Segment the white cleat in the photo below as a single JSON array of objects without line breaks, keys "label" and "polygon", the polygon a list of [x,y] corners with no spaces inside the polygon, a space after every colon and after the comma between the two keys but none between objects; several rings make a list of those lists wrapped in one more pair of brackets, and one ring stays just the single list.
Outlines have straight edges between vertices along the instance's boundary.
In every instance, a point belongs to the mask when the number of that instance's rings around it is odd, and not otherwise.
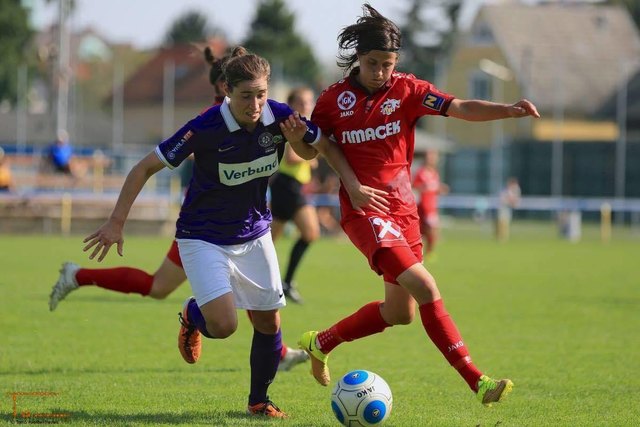
[{"label": "white cleat", "polygon": [[278,369],[280,371],[288,371],[294,366],[305,362],[309,359],[309,355],[303,350],[297,349],[293,349],[288,347],[287,352],[284,357],[280,362]]},{"label": "white cleat", "polygon": [[53,286],[49,301],[49,307],[50,311],[54,311],[60,301],[61,301],[71,292],[79,287],[75,276],[80,267],[79,265],[71,262],[65,262],[60,269],[60,275],[55,285]]}]

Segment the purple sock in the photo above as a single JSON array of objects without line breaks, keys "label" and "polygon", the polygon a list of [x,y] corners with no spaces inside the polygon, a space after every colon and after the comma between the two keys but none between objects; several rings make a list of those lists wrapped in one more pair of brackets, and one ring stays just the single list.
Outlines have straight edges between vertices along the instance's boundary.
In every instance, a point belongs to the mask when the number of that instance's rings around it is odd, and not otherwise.
[{"label": "purple sock", "polygon": [[282,348],[282,339],[280,330],[274,335],[269,335],[263,334],[254,329],[250,358],[251,376],[251,388],[249,398],[249,405],[253,405],[264,402],[268,400],[267,391],[268,388],[275,378],[280,360],[280,356]]},{"label": "purple sock", "polygon": [[206,322],[199,307],[196,302],[197,301],[193,298],[188,302],[187,313],[189,321],[195,324],[197,328],[205,337],[210,338],[216,338],[209,333],[206,328]]}]

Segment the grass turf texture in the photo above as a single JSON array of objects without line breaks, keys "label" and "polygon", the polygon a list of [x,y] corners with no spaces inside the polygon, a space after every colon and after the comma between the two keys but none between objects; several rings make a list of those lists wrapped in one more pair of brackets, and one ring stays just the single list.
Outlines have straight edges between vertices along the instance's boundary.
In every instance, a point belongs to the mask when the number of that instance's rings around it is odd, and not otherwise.
[{"label": "grass turf texture", "polygon": [[[334,383],[342,373],[359,368],[377,372],[389,383],[394,395],[394,407],[387,426],[623,426],[640,424],[640,291],[638,280],[638,235],[628,229],[615,231],[612,243],[600,243],[597,229],[586,227],[582,243],[574,244],[558,239],[551,225],[517,224],[508,243],[492,241],[489,230],[464,224],[444,230],[437,256],[430,269],[478,367],[494,377],[509,376],[515,383],[514,391],[505,403],[484,409],[427,338],[418,316],[412,325],[391,328],[381,334],[338,347],[329,359]],[[56,421],[67,425],[178,425],[260,426],[268,421],[245,416],[249,377],[248,360],[251,331],[246,315],[239,313],[239,331],[225,341],[205,340],[201,360],[193,367],[183,362],[176,347],[177,315],[183,299],[191,293],[187,283],[163,302],[89,287],[72,293],[52,314],[47,310],[48,295],[62,261],[73,260],[89,267],[99,267],[82,253],[81,237],[1,236],[0,241],[0,299],[3,311],[0,317],[0,423]],[[303,330],[324,328],[370,301],[382,297],[382,284],[347,240],[327,238],[310,247],[297,279],[306,305],[289,304],[282,312],[284,340],[292,347]],[[281,425],[300,426],[337,426],[330,409],[330,390],[315,384],[305,365],[278,375],[269,392],[275,403],[292,416]],[[123,260],[113,250],[103,266],[135,265],[153,272],[168,250],[169,238],[127,237]],[[18,396],[14,419],[11,393],[56,392],[51,396]],[[285,239],[277,243],[282,265],[293,241]],[[35,413],[66,413],[64,419],[34,418]]]}]

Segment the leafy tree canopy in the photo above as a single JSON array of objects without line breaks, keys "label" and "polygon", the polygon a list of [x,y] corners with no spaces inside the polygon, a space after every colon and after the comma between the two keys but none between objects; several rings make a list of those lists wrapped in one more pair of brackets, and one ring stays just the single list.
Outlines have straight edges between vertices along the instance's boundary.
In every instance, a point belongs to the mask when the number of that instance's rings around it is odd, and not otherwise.
[{"label": "leafy tree canopy", "polygon": [[169,45],[186,44],[194,42],[200,42],[204,41],[209,37],[220,32],[220,31],[209,24],[206,15],[197,11],[193,10],[187,12],[176,19],[171,26],[165,37],[165,45]]},{"label": "leafy tree canopy", "polygon": [[283,0],[261,0],[251,26],[251,30],[243,44],[249,50],[267,59],[272,67],[272,74],[274,78],[282,77],[288,80],[302,82],[313,86],[319,78],[319,67],[312,50],[308,43],[295,32],[295,16],[286,7]]},{"label": "leafy tree canopy", "polygon": [[28,10],[24,8],[19,0],[0,0],[0,50],[0,90],[0,101],[8,101],[14,105],[17,99],[17,90],[18,70],[20,66],[25,63],[26,51],[30,43],[34,31],[29,27]]}]

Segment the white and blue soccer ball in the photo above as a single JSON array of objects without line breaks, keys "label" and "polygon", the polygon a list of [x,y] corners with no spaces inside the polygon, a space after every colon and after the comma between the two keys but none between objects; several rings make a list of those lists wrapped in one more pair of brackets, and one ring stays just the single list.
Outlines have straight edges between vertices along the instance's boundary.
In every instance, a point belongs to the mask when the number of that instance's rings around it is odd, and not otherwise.
[{"label": "white and blue soccer ball", "polygon": [[340,423],[347,427],[380,426],[389,416],[392,409],[392,393],[389,386],[383,378],[372,372],[364,370],[355,370],[345,374],[335,386],[331,396],[331,406],[335,416]]}]

